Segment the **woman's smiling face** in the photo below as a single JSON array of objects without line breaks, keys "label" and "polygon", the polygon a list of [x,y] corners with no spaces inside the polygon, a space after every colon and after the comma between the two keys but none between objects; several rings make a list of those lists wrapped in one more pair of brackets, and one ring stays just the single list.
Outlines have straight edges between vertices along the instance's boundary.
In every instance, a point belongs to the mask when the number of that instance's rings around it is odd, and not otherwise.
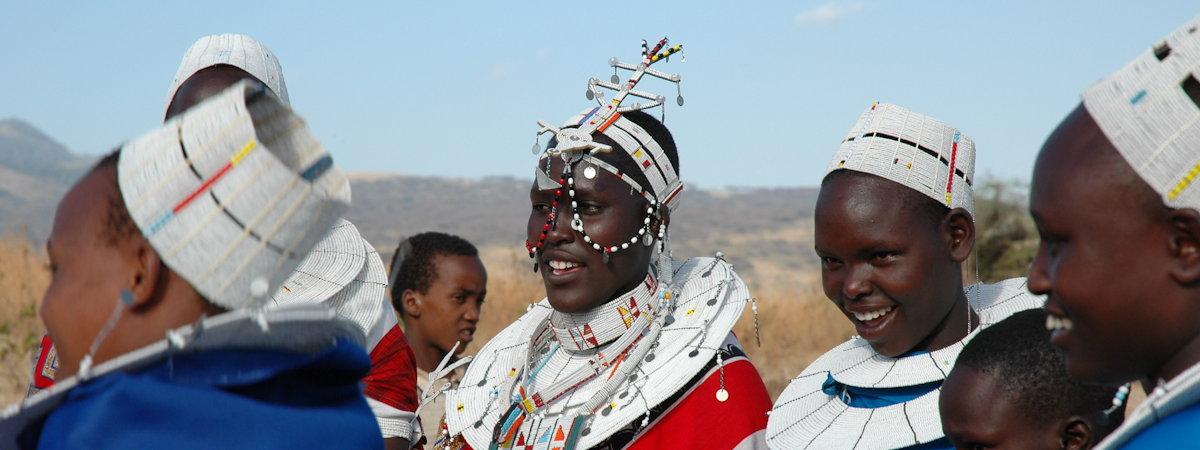
[{"label": "woman's smiling face", "polygon": [[[815,217],[815,249],[822,262],[822,279],[824,291],[855,326],[858,334],[883,355],[895,357],[913,350],[932,350],[960,338],[965,332],[966,324],[951,326],[951,311],[964,308],[965,300],[961,286],[959,264],[969,253],[973,232],[957,240],[947,219],[940,223],[933,220],[922,208],[920,194],[897,183],[876,176],[847,171],[828,177],[823,184],[817,201]],[[952,317],[965,322],[965,314],[960,312]]]},{"label": "woman's smiling face", "polygon": [[[536,244],[544,232],[545,238],[537,260],[551,305],[556,310],[569,313],[586,312],[637,286],[646,276],[654,247],[641,245],[641,240],[605,258],[603,252],[595,250],[582,234],[571,229],[572,211],[568,188],[540,190],[535,182],[530,193],[532,207],[527,225],[527,239]],[[629,243],[644,223],[649,202],[631,189],[630,185],[608,171],[582,160],[573,167],[575,202],[588,237],[601,246],[608,247]],[[549,175],[556,180],[560,178],[566,165],[561,158],[551,157]],[[614,151],[604,155],[605,161],[626,172],[627,158],[613,157]],[[545,230],[553,202],[558,199],[557,215],[549,230]],[[652,220],[652,232],[656,234],[658,221]],[[596,176],[589,178],[583,175],[585,171]]]}]

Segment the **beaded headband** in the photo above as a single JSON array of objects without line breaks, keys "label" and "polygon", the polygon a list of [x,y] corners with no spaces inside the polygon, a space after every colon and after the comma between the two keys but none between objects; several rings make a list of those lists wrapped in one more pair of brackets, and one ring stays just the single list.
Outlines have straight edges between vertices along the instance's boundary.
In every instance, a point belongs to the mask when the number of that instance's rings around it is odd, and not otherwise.
[{"label": "beaded headband", "polygon": [[[614,57],[608,62],[615,70],[610,82],[589,78],[586,95],[589,100],[596,100],[599,105],[585,110],[559,128],[538,120],[538,136],[549,132],[554,136],[555,146],[543,149],[536,139],[533,148],[534,155],[541,155],[534,174],[539,189],[556,191],[550,214],[537,243],[526,241],[526,247],[532,258],[543,245],[546,233],[556,226],[559,200],[565,191],[570,200],[572,212],[572,229],[583,234],[584,240],[596,250],[606,255],[625,249],[641,240],[647,247],[654,242],[650,227],[651,219],[660,216],[660,207],[674,209],[683,186],[676,170],[660,144],[642,127],[622,116],[626,112],[665,106],[665,96],[633,90],[643,76],[648,75],[675,83],[678,90],[681,77],[677,74],[669,74],[649,68],[652,64],[669,59],[671,55],[682,51],[682,44],[665,49],[669,39],[664,38],[651,50],[642,40],[642,59],[638,65],[623,63]],[[598,168],[607,171],[630,185],[631,189],[648,201],[647,215],[636,235],[625,241],[607,245],[595,242],[587,234],[575,199],[574,166],[585,160],[589,165],[581,171],[587,179],[595,178]],[[650,186],[645,188],[631,176],[597,157],[599,153],[612,151],[613,147],[593,140],[593,134],[597,132],[609,137],[641,168]],[[566,164],[560,177],[556,180],[549,176],[550,157],[560,157]],[[626,84],[619,84],[618,69],[632,71]],[[621,104],[630,96],[646,99],[649,103]],[[606,105],[602,100],[604,94],[601,88],[617,92]],[[666,226],[660,226],[658,232],[659,243],[665,238]],[[683,106],[683,98],[680,92],[676,100],[678,105]]]},{"label": "beaded headband", "polygon": [[972,139],[951,125],[896,105],[875,102],[864,111],[838,147],[825,173],[846,169],[872,174],[895,182],[917,191],[950,208],[963,208],[974,215],[972,187],[975,157],[975,147]]},{"label": "beaded headband", "polygon": [[1196,157],[1200,144],[1200,29],[1200,17],[1195,17],[1177,29],[1155,46],[1149,48],[1123,68],[1090,87],[1083,94],[1083,105],[1115,148],[1144,181],[1160,195],[1164,203],[1171,207],[1200,208],[1200,191],[1192,186],[1200,171],[1200,158]]}]

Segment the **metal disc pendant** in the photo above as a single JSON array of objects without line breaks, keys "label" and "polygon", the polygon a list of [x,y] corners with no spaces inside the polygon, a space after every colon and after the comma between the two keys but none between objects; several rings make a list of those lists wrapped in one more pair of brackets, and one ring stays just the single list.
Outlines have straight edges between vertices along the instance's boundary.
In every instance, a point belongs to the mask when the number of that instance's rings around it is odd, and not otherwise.
[{"label": "metal disc pendant", "polygon": [[653,243],[653,238],[650,233],[646,233],[642,235],[642,241],[643,245],[648,247],[652,245]]},{"label": "metal disc pendant", "polygon": [[684,98],[680,95],[678,95],[676,101],[678,106],[683,106],[684,104]]},{"label": "metal disc pendant", "polygon": [[595,96],[592,89],[589,88],[585,93],[585,97],[589,100],[594,100]]},{"label": "metal disc pendant", "polygon": [[541,151],[541,147],[539,143],[535,142],[532,147],[532,154],[534,155],[538,155]]},{"label": "metal disc pendant", "polygon": [[620,82],[619,76],[615,73],[610,77],[610,81],[615,84]]},{"label": "metal disc pendant", "polygon": [[715,395],[716,399],[720,402],[724,402],[728,400],[729,396],[729,395],[728,391],[722,388],[722,389],[717,390],[716,394]]},{"label": "metal disc pendant", "polygon": [[597,173],[595,168],[591,166],[589,166],[584,169],[584,174],[585,178],[589,179],[593,179],[595,178]]}]

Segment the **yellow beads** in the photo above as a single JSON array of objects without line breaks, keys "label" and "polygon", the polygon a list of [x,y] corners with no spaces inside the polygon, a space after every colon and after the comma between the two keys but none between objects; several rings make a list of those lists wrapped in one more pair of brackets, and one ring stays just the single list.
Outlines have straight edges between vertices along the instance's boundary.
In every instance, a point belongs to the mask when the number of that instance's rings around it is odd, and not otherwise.
[{"label": "yellow beads", "polygon": [[1197,163],[1168,193],[1168,199],[1173,200],[1185,189],[1192,183],[1197,176],[1200,176],[1200,163]]}]

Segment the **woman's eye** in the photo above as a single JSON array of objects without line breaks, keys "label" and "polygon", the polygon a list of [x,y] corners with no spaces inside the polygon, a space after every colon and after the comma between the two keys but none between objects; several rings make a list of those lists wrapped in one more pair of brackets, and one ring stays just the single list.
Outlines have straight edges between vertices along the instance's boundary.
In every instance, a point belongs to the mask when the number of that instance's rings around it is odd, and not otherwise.
[{"label": "woman's eye", "polygon": [[837,259],[832,257],[821,257],[822,264],[827,268],[833,268],[837,267],[841,262]]},{"label": "woman's eye", "polygon": [[550,211],[550,207],[548,204],[540,203],[536,203],[532,205],[532,211],[540,213],[546,213]]},{"label": "woman's eye", "polygon": [[598,214],[603,211],[603,207],[594,203],[586,202],[584,203],[580,203],[578,209],[581,214],[593,215]]},{"label": "woman's eye", "polygon": [[882,251],[874,254],[873,256],[876,261],[886,262],[895,259],[899,254],[898,252],[890,251]]}]

